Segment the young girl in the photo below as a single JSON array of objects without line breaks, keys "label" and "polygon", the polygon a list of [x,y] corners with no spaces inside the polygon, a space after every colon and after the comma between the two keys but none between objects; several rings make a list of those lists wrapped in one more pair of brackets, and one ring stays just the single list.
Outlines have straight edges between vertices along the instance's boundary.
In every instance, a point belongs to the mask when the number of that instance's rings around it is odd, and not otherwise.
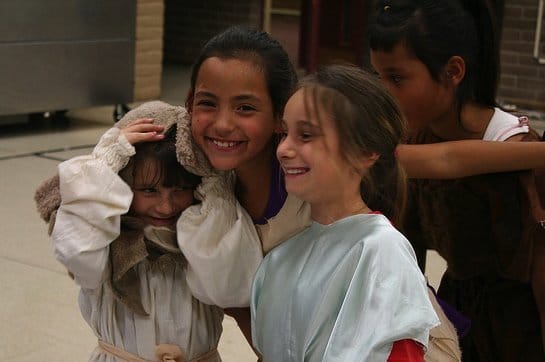
[{"label": "young girl", "polygon": [[[284,106],[296,81],[296,74],[284,49],[265,32],[244,27],[236,26],[227,29],[209,40],[194,63],[190,83],[190,91],[186,101],[186,107],[191,116],[191,127],[194,140],[214,168],[225,171],[233,170],[236,175],[235,194],[237,199],[253,219],[265,253],[310,224],[310,211],[308,205],[292,195],[287,195],[283,184],[284,180],[274,153],[278,140],[277,135]],[[524,169],[544,165],[545,144],[506,145],[498,142],[462,141],[432,145],[405,145],[397,150],[398,156],[409,176],[443,178],[463,176],[485,172]],[[201,255],[201,265],[206,265],[208,270],[194,274],[195,280],[210,278],[215,275],[227,275],[220,269],[214,267],[219,263],[213,260],[206,262],[206,256],[217,254],[211,252]],[[248,310],[228,310],[237,320],[246,337],[251,341]],[[238,260],[237,256],[226,259],[233,261]],[[481,154],[482,158],[475,158],[474,154]]]},{"label": "young girl", "polygon": [[392,224],[401,221],[405,192],[405,175],[395,157],[395,149],[403,134],[404,121],[394,102],[373,78],[359,68],[346,66],[330,66],[305,79],[286,105],[283,119],[284,135],[277,149],[277,155],[284,173],[287,191],[310,204],[312,222],[309,228],[285,241],[267,255],[257,272],[252,289],[252,331],[255,348],[262,354],[264,361],[422,361],[430,329],[439,322],[428,298],[426,283],[418,267],[414,253],[408,241]]},{"label": "young girl", "polygon": [[202,303],[194,297],[186,280],[186,260],[178,246],[176,236],[176,224],[181,214],[195,203],[194,192],[202,179],[187,171],[178,163],[176,155],[176,122],[186,114],[184,108],[170,106],[160,102],[150,102],[131,111],[114,127],[103,135],[91,155],[76,157],[59,164],[60,206],[53,221],[52,238],[57,258],[64,264],[81,288],[79,302],[82,314],[98,338],[98,346],[89,359],[95,361],[193,360],[206,361],[221,361],[216,349],[222,330],[223,313],[220,308]]},{"label": "young girl", "polygon": [[[540,226],[545,215],[532,177],[528,174],[494,174],[449,181],[418,180],[411,183],[414,208],[408,212],[409,218],[405,229],[409,238],[415,245],[437,250],[449,265],[439,288],[439,296],[472,319],[471,333],[462,341],[463,361],[545,361],[543,334],[545,326],[545,230]],[[379,1],[375,22],[370,29],[371,62],[386,86],[399,103],[411,130],[409,144],[442,143],[451,140],[479,139],[499,141],[538,140],[537,135],[529,128],[525,119],[512,116],[498,108],[495,101],[498,57],[491,15],[486,1],[427,1],[406,0],[397,2]],[[487,153],[475,153],[475,159],[481,161]]]}]

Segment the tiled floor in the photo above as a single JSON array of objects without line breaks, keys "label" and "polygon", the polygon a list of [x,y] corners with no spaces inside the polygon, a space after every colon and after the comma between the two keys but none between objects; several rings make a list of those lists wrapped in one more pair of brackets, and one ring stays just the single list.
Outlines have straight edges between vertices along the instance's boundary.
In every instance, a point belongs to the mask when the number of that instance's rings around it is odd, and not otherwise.
[{"label": "tiled floor", "polygon": [[[0,214],[2,218],[0,225],[0,361],[85,361],[97,341],[79,314],[76,297],[78,288],[67,275],[64,269],[53,257],[51,245],[46,234],[46,224],[38,217],[33,199],[34,191],[41,181],[54,174],[59,161],[78,155],[89,152],[102,133],[112,125],[112,106],[69,111],[68,115],[72,121],[67,125],[55,125],[48,121],[14,126],[0,126]],[[225,362],[237,362],[256,361],[255,357],[231,318],[227,317],[224,323],[225,331],[221,341],[220,351]],[[181,105],[187,90],[188,69],[167,66],[164,71],[163,92],[162,100]],[[433,253],[428,259],[429,278],[432,285],[437,285],[445,264]]]}]

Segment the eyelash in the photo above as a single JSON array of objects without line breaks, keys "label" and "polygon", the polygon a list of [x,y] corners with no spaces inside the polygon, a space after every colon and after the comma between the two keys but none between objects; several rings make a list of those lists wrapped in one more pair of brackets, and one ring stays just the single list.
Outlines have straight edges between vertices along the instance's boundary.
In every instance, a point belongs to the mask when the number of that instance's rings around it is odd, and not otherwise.
[{"label": "eyelash", "polygon": [[196,106],[207,107],[213,107],[215,106],[214,102],[207,100],[201,100],[196,102]]}]

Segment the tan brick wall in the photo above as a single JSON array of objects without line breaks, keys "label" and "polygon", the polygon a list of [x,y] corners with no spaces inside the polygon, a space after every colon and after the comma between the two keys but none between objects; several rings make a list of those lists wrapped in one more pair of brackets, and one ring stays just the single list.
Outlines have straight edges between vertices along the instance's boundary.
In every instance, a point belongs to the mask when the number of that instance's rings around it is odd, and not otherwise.
[{"label": "tan brick wall", "polygon": [[[504,16],[503,21],[501,47],[501,74],[498,98],[502,101],[520,106],[545,110],[545,65],[539,63],[533,56],[538,4],[538,0],[505,0]],[[542,27],[541,44],[541,56],[545,58],[545,22]]]},{"label": "tan brick wall", "polygon": [[161,84],[163,53],[164,6],[164,0],[137,0],[136,21],[135,61],[134,70],[134,89],[133,100],[136,102],[157,99],[161,96]]}]

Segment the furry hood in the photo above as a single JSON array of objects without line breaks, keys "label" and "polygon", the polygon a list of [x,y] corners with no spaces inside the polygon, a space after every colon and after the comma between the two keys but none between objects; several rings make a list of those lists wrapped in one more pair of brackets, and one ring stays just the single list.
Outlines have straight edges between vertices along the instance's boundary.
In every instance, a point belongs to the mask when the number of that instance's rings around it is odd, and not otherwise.
[{"label": "furry hood", "polygon": [[[206,157],[193,141],[190,116],[184,107],[171,105],[161,101],[153,101],[144,103],[128,112],[114,127],[124,128],[129,122],[137,119],[146,118],[153,118],[155,123],[165,126],[165,130],[169,128],[172,124],[177,124],[176,145],[176,152],[179,162],[189,171],[203,177],[220,175],[221,173],[212,168]],[[41,183],[37,189],[34,196],[38,212],[41,218],[50,224],[49,232],[51,232],[56,211],[60,205],[61,199],[59,185],[59,176],[55,175]]]}]

